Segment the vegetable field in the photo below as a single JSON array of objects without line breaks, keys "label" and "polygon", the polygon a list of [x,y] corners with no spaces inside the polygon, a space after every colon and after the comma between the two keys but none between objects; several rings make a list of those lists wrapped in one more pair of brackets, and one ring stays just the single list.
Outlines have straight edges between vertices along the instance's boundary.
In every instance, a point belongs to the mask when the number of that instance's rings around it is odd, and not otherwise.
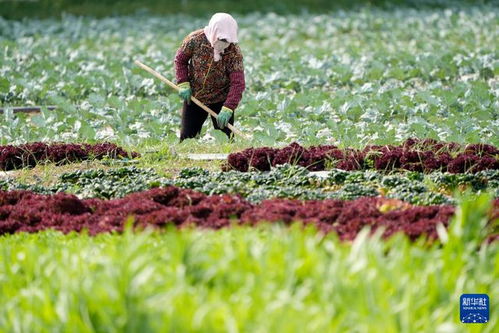
[{"label": "vegetable field", "polygon": [[[128,15],[101,15],[102,7],[92,7],[99,17],[64,14],[56,18],[0,19],[0,321],[0,332],[493,332],[499,331],[499,9],[493,2],[449,4],[412,8],[391,0],[386,7],[365,6],[320,13],[312,11],[323,2],[313,2],[308,10],[283,13],[276,4],[279,14],[264,11],[233,14],[239,25],[239,44],[244,56],[246,88],[233,125],[249,136],[232,141],[206,121],[200,137],[179,142],[182,103],[177,93],[134,64],[138,59],[174,82],[173,57],[186,34],[204,26],[212,13],[198,16],[183,13],[156,15],[146,11]],[[463,324],[459,312],[460,294],[489,294],[491,314],[486,324]],[[188,154],[227,154],[220,160],[192,160]],[[41,112],[14,112],[14,107],[41,106]],[[18,17],[14,5],[9,6],[9,17]],[[188,0],[178,6],[194,6]]]},{"label": "vegetable field", "polygon": [[[497,9],[485,7],[467,7],[459,10],[365,10],[358,12],[338,12],[328,15],[279,16],[272,14],[252,14],[238,18],[248,88],[237,114],[236,124],[244,131],[254,132],[252,145],[271,145],[298,140],[304,144],[340,143],[345,146],[397,143],[410,136],[462,143],[484,142],[498,145]],[[52,20],[17,22],[0,20],[0,45],[2,49],[0,68],[0,100],[4,106],[29,104],[58,105],[58,112],[47,112],[31,117],[13,116],[7,111],[0,128],[1,143],[44,140],[69,141],[113,140],[125,145],[135,145],[145,142],[176,141],[175,134],[178,130],[180,102],[178,97],[163,84],[133,65],[133,60],[139,58],[168,77],[173,78],[173,59],[176,49],[186,34],[206,24],[205,19],[186,19],[181,16],[158,17],[142,16],[96,19],[69,16],[59,21]],[[224,140],[223,136],[209,129],[203,141]]]}]

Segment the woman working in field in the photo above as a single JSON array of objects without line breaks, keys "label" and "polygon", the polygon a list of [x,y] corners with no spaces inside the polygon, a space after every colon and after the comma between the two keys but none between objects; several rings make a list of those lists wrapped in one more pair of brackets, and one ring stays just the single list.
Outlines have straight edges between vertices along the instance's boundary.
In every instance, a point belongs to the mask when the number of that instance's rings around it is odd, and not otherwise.
[{"label": "woman working in field", "polygon": [[245,87],[245,83],[242,53],[238,45],[237,33],[238,29],[237,23],[231,15],[224,13],[216,13],[211,19],[208,25],[203,29],[197,30],[189,34],[184,40],[175,57],[176,80],[179,87],[179,94],[184,101],[182,116],[180,140],[196,137],[201,131],[202,126],[208,115],[205,111],[195,104],[190,102],[191,94],[214,111],[218,115],[216,120],[213,116],[212,121],[215,128],[224,131],[228,137],[232,138],[232,132],[226,125],[234,123],[234,112],[240,101]]}]

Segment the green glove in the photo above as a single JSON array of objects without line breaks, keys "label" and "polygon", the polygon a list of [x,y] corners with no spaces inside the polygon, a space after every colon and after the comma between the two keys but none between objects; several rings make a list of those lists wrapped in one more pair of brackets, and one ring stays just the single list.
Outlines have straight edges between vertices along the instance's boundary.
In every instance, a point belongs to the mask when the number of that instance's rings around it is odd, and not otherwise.
[{"label": "green glove", "polygon": [[178,93],[181,98],[189,104],[190,104],[190,100],[192,93],[191,89],[190,84],[189,82],[185,82],[178,84],[179,89]]},{"label": "green glove", "polygon": [[233,112],[231,109],[224,106],[223,106],[220,112],[217,117],[217,122],[218,126],[222,129],[226,127],[229,121],[232,116]]}]

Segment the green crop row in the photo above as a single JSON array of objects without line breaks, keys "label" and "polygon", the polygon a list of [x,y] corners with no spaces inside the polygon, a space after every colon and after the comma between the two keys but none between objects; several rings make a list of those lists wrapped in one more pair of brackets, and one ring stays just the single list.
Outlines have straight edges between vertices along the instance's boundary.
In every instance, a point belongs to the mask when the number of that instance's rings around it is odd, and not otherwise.
[{"label": "green crop row", "polygon": [[467,190],[474,193],[491,192],[494,197],[499,197],[499,170],[490,170],[472,174],[457,174],[439,173],[425,174],[413,172],[389,174],[373,171],[361,171],[351,172],[335,169],[320,177],[299,166],[282,165],[267,172],[244,173],[235,171],[225,172],[211,172],[198,168],[183,169],[177,178],[169,179],[162,177],[151,169],[128,167],[106,170],[87,170],[61,174],[56,183],[50,186],[43,186],[39,184],[24,184],[12,179],[0,180],[0,190],[14,190],[19,189],[48,194],[59,192],[73,193],[82,198],[115,198],[156,187],[171,185],[195,190],[207,194],[239,194],[254,203],[267,199],[276,198],[291,198],[307,200],[335,199],[350,200],[361,197],[382,195],[391,198],[399,199],[417,205],[454,204],[453,194],[456,190],[462,192]]}]

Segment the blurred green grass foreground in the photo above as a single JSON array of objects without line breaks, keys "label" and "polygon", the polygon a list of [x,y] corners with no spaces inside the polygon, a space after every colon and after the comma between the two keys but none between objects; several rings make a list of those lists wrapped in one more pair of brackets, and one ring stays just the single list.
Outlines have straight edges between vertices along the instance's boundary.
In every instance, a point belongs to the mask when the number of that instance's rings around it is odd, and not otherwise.
[{"label": "blurred green grass foreground", "polygon": [[[449,231],[440,230],[441,243],[427,244],[422,240],[412,243],[401,235],[382,242],[378,234],[371,238],[365,229],[352,244],[339,242],[333,234],[325,236],[297,225],[288,230],[279,226],[237,227],[215,231],[170,229],[163,233],[137,233],[127,230],[123,235],[104,234],[94,237],[78,234],[63,235],[55,232],[33,234],[21,233],[0,238],[0,332],[497,332],[499,313],[498,299],[499,249],[498,243],[487,244],[482,241],[490,202],[487,196],[462,201]],[[490,297],[490,321],[486,324],[462,324],[459,319],[459,296],[468,292],[487,293]]]}]

